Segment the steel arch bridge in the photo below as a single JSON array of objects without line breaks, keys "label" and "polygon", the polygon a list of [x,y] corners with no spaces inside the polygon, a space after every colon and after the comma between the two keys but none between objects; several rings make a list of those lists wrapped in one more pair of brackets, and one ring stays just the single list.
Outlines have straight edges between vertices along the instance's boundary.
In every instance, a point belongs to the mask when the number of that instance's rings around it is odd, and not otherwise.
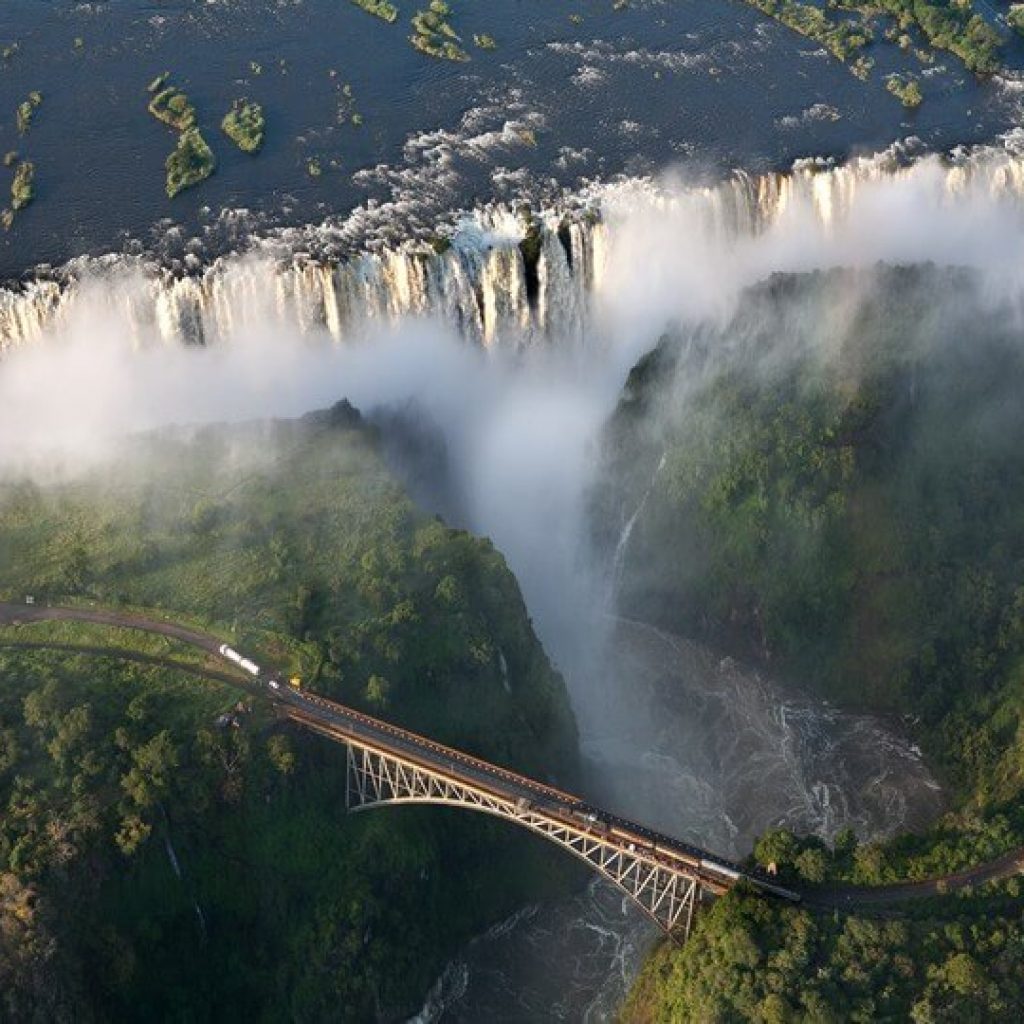
[{"label": "steel arch bridge", "polygon": [[22,606],[0,601],[0,624],[52,620],[75,620],[154,633],[176,639],[224,659],[249,678],[218,673],[220,679],[270,698],[284,717],[347,746],[347,807],[353,812],[386,805],[429,804],[459,807],[497,816],[541,836],[583,861],[634,901],[665,933],[687,936],[702,895],[723,893],[743,881],[759,893],[795,902],[802,897],[764,875],[600,809],[571,794],[313,694],[291,688],[275,670],[262,667],[213,636],[178,623],[119,610],[86,607]]},{"label": "steel arch bridge", "polygon": [[440,805],[472,810],[498,817],[531,831],[569,852],[614,885],[670,936],[688,936],[699,902],[705,894],[720,895],[743,880],[762,893],[796,902],[799,896],[761,875],[748,872],[736,864],[593,807],[567,793],[313,695],[282,691],[283,712],[293,721],[347,746],[346,808],[352,812],[393,805]]}]

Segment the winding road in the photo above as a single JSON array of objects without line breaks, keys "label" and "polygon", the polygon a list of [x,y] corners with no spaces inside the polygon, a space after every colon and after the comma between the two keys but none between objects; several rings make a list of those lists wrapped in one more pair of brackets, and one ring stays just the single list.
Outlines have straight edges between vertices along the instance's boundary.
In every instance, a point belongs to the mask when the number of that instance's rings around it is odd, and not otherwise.
[{"label": "winding road", "polygon": [[[924,880],[876,886],[829,886],[800,888],[799,895],[806,906],[822,910],[861,911],[890,907],[911,900],[939,897],[1024,873],[1024,846],[988,862],[960,871]],[[0,602],[0,627],[47,621],[76,621],[161,635],[184,643],[220,658],[221,639],[173,621],[127,612],[101,608],[44,606]],[[113,658],[174,669],[253,691],[258,688],[245,676],[175,659],[122,648],[41,640],[6,639],[0,632],[0,647],[27,650],[45,649]],[[458,759],[463,769],[505,776],[519,784],[527,783],[531,790],[565,796],[555,790],[438,744],[430,744],[444,754]],[[357,720],[365,719],[394,733],[398,739],[414,735],[351,711]],[[304,699],[333,708],[342,707],[311,695],[304,695]]]}]

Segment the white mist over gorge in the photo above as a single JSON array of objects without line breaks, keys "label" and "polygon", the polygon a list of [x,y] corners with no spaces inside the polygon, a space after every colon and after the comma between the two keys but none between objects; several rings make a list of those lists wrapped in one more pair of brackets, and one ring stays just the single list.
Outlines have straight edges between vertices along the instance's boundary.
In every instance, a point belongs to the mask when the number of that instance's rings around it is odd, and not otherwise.
[{"label": "white mist over gorge", "polygon": [[[973,269],[983,294],[1018,312],[1024,295],[1024,158],[1011,138],[1001,147],[913,159],[898,150],[833,167],[804,161],[787,174],[736,175],[716,187],[688,187],[685,168],[663,178],[597,187],[531,219],[504,208],[466,213],[437,248],[411,246],[324,264],[270,241],[180,278],[128,259],[89,260],[0,291],[0,471],[9,476],[69,474],[112,458],[132,433],[179,425],[296,416],[346,398],[371,419],[396,412],[443,441],[449,488],[445,504],[458,524],[492,538],[518,579],[539,635],[566,679],[580,731],[590,793],[612,809],[728,855],[744,854],[755,834],[779,822],[830,838],[851,824],[864,836],[888,835],[932,820],[942,806],[941,792],[915,748],[892,727],[800,695],[799,680],[778,680],[653,626],[617,618],[614,594],[646,490],[620,510],[621,533],[614,553],[597,550],[588,516],[601,465],[602,438],[630,370],[665,335],[727,325],[751,288],[780,273],[925,263]],[[610,1019],[651,937],[646,926],[599,885],[563,905],[537,907],[475,944],[441,981],[421,1019],[497,1019],[493,1001],[502,989],[517,992],[525,1019],[569,987],[563,1019]],[[530,950],[543,949],[554,934],[566,946],[565,963],[544,974]],[[839,304],[827,312],[841,333],[847,311]]]}]

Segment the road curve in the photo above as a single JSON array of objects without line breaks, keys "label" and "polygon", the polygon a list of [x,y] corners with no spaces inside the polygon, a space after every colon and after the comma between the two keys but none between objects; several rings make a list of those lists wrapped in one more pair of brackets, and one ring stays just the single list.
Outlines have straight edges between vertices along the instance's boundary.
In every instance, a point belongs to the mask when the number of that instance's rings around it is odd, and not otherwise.
[{"label": "road curve", "polygon": [[1024,873],[1024,846],[1011,851],[991,861],[960,871],[916,882],[904,882],[875,886],[827,886],[798,889],[806,906],[828,910],[850,910],[892,906],[906,901],[938,897],[977,887],[993,881],[1001,881]]},{"label": "road curve", "polygon": [[[485,784],[499,783],[508,790],[528,798],[541,798],[564,805],[566,810],[592,810],[574,796],[394,726],[312,694],[296,694],[284,686],[274,695],[294,720],[309,725],[315,722],[358,740],[379,739],[409,755],[418,755]],[[820,909],[853,911],[897,904],[908,900],[939,896],[1024,873],[1024,846],[981,865],[923,881],[877,886],[802,887],[795,892],[806,905]],[[0,626],[43,621],[79,621],[149,632],[175,639],[220,657],[221,639],[173,622],[129,612],[85,607],[34,606],[0,602]],[[0,642],[3,646],[77,651],[175,667],[253,691],[253,680],[122,649],[36,641]],[[737,872],[762,889],[784,895],[789,891],[724,859],[602,811],[601,818],[614,828],[630,831],[640,841],[655,842],[684,857],[707,857],[732,872]]]}]

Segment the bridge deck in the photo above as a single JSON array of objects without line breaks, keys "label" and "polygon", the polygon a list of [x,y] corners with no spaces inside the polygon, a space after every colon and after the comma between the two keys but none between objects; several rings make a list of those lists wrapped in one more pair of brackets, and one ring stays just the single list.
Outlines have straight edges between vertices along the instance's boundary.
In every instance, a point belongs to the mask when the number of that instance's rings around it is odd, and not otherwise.
[{"label": "bridge deck", "polygon": [[[530,813],[567,824],[578,835],[586,835],[670,871],[686,874],[711,891],[722,892],[744,879],[760,891],[793,901],[801,897],[763,874],[746,870],[736,863],[596,807],[571,794],[311,693],[292,690],[276,672],[241,665],[241,656],[234,652],[230,659],[253,677],[248,684],[279,703],[288,715],[305,726],[342,742],[348,742],[417,766],[462,785],[530,809]],[[179,640],[223,657],[226,649],[216,637],[173,622],[117,610],[83,607],[27,606],[0,602],[0,624],[47,620],[77,620],[156,633]]]},{"label": "bridge deck", "polygon": [[656,860],[681,863],[700,878],[705,886],[720,893],[743,878],[758,888],[793,900],[796,896],[765,877],[750,872],[734,862],[588,804],[576,796],[324,698],[307,692],[297,692],[281,684],[276,696],[293,719],[339,740],[349,739],[384,754],[393,755],[505,799],[528,801],[532,809],[557,817],[603,838],[614,837],[624,846],[634,846]]}]

